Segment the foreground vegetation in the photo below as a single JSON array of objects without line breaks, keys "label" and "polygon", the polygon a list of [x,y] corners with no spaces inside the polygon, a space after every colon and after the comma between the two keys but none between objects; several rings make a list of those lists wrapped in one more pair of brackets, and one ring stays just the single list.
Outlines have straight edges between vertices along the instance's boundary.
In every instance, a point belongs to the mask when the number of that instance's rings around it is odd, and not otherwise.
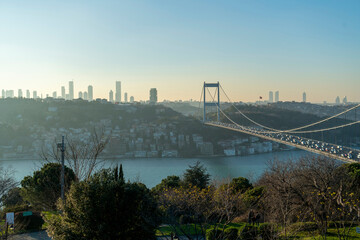
[{"label": "foreground vegetation", "polygon": [[[49,235],[55,239],[154,239],[158,237],[168,238],[180,236],[190,239],[346,239],[358,239],[360,235],[355,231],[359,223],[360,209],[360,164],[342,164],[325,158],[305,158],[298,161],[273,161],[266,172],[255,183],[250,183],[248,179],[240,177],[221,182],[212,182],[205,168],[199,163],[190,166],[182,176],[169,176],[151,190],[141,183],[125,181],[122,166],[97,172],[85,179],[79,180],[70,168],[66,168],[66,201],[60,200],[59,183],[60,165],[55,163],[45,164],[42,169],[27,177],[21,183],[21,187],[12,187],[3,193],[1,198],[3,217],[5,212],[16,212],[15,227],[12,231],[19,232],[46,228]],[[21,215],[25,211],[32,211],[32,215],[28,217]]]}]

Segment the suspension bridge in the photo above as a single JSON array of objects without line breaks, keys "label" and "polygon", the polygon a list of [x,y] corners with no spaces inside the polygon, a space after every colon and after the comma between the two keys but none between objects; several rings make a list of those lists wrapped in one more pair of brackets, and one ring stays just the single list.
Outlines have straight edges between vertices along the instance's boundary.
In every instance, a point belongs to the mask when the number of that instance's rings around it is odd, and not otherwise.
[{"label": "suspension bridge", "polygon": [[[233,103],[219,83],[204,83],[203,88],[201,93],[200,102],[203,101],[203,123],[206,125],[230,130],[258,137],[259,138],[272,141],[321,155],[334,159],[349,163],[360,162],[360,150],[345,146],[303,137],[298,135],[305,134],[330,132],[328,131],[345,128],[360,123],[360,121],[356,121],[325,128],[312,129],[316,126],[329,121],[358,108],[360,104],[349,108],[339,113],[316,122],[311,123],[303,126],[285,130],[277,129],[267,126],[256,121],[251,118],[244,113]],[[237,123],[221,108],[220,99],[220,90],[238,113],[252,125],[250,126],[245,126]],[[207,116],[207,109],[210,107],[216,107],[216,120],[210,120]],[[209,88],[215,88],[215,93],[211,94]],[[212,98],[209,102],[206,97],[207,93]]]}]

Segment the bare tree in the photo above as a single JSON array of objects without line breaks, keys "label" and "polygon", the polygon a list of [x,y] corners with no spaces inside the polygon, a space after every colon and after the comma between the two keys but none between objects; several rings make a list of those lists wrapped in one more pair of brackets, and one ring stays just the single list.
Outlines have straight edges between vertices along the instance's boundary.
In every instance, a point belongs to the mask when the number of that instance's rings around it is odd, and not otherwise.
[{"label": "bare tree", "polygon": [[16,181],[14,180],[13,175],[14,177],[14,172],[13,170],[9,168],[4,168],[0,163],[0,206],[4,205],[3,204],[3,198],[8,192],[10,190],[14,188],[18,185]]},{"label": "bare tree", "polygon": [[[94,130],[87,139],[83,139],[71,138],[67,136],[65,138],[66,149],[65,152],[65,161],[67,166],[73,170],[78,180],[88,179],[97,168],[100,167],[103,162],[103,160],[99,158],[100,154],[102,153],[109,141],[110,136],[106,134],[104,128],[99,128]],[[42,159],[48,162],[52,162],[55,161],[61,163],[61,153],[57,147],[58,140],[57,142],[56,138],[54,142],[51,147],[45,148],[45,146],[40,154]]]},{"label": "bare tree", "polygon": [[[160,193],[158,198],[160,206],[164,213],[164,221],[170,226],[171,226],[174,232],[178,230],[188,239],[204,239],[207,230],[211,225],[211,228],[218,232],[214,239],[226,239],[224,229],[237,217],[245,212],[245,206],[242,200],[242,193],[234,189],[229,183],[225,183],[216,188],[213,186],[209,186],[205,188],[201,188],[192,185],[175,188],[165,188]],[[194,235],[189,234],[190,230],[195,231]]]},{"label": "bare tree", "polygon": [[[351,185],[342,183],[350,176],[341,168],[339,163],[330,159],[319,157],[308,157],[295,161],[289,161],[287,162],[275,161],[271,164],[268,171],[264,174],[259,183],[266,187],[265,204],[268,210],[268,220],[281,223],[284,229],[286,238],[288,225],[296,222],[312,222],[318,230],[322,239],[327,239],[327,232],[329,224],[334,224],[338,232],[339,239],[346,239],[349,235],[349,230],[359,215],[359,202],[357,199],[358,196],[347,187]],[[318,234],[311,230],[307,230],[314,236]],[[300,229],[298,231],[305,231]]]}]

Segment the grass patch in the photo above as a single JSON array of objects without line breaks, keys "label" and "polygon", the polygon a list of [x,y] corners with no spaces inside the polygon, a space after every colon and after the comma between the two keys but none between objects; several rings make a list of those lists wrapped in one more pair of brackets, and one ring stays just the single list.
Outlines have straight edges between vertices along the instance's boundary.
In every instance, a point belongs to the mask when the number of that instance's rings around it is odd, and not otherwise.
[{"label": "grass patch", "polygon": [[[156,236],[169,236],[173,231],[176,235],[181,236],[185,235],[183,231],[190,235],[197,235],[201,233],[201,229],[199,225],[191,224],[183,224],[185,225],[177,226],[175,229],[168,225],[163,225],[158,228],[156,232]],[[288,239],[318,240],[323,239],[317,230],[311,232],[307,231],[303,231],[294,233],[292,235],[288,235]],[[339,240],[336,228],[328,228],[327,239],[329,240]],[[348,240],[360,239],[360,234],[356,232],[356,225],[350,229]],[[224,229],[231,228],[235,228],[240,229],[248,223],[243,222],[241,223],[231,223],[226,225]],[[204,229],[204,233],[209,229],[216,227],[220,230],[223,230],[224,225],[220,224],[215,225],[207,225],[206,229]],[[281,233],[279,239],[285,238]],[[266,224],[268,223],[260,224],[258,228],[260,229],[262,225]],[[282,229],[278,229],[280,233]]]}]

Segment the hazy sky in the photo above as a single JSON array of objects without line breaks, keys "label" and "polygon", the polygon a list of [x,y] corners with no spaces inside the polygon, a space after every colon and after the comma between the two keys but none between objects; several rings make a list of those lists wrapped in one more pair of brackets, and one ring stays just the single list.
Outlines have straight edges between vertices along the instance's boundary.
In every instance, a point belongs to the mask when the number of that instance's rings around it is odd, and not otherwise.
[{"label": "hazy sky", "polygon": [[87,85],[93,85],[95,97],[107,97],[110,89],[115,89],[115,81],[121,81],[123,90],[134,96],[135,100],[148,99],[150,87],[157,87],[159,99],[199,99],[203,82],[219,81],[233,100],[255,101],[261,96],[267,99],[269,90],[280,90],[280,100],[301,100],[302,92],[306,90],[309,101],[320,102],[324,101],[333,102],[336,96],[347,96],[349,101],[360,101],[360,1],[302,0],[268,1],[245,0],[223,1],[200,0],[126,1],[50,1],[12,0],[0,2],[0,89],[13,89],[17,92],[18,88],[34,90],[44,94],[59,91],[62,85],[68,86],[68,81],[73,80],[75,84],[75,92],[86,90]]}]

